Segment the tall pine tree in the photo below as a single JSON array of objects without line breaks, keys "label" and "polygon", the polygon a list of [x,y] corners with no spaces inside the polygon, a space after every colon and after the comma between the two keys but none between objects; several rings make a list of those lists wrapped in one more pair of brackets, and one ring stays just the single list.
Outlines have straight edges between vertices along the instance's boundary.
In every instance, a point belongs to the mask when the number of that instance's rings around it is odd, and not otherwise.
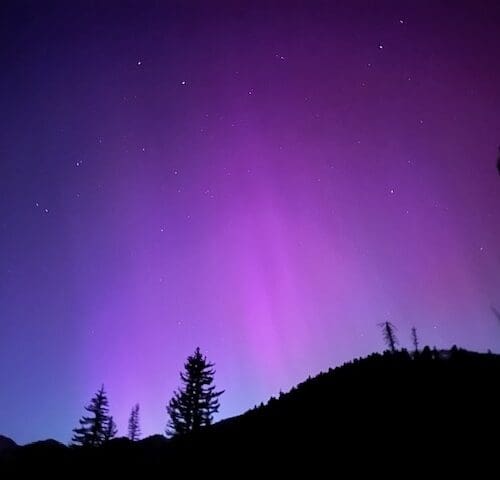
[{"label": "tall pine tree", "polygon": [[189,356],[180,375],[183,386],[175,392],[167,407],[167,411],[170,417],[166,432],[170,436],[179,435],[198,431],[205,426],[210,425],[213,419],[213,414],[219,410],[219,397],[224,391],[216,391],[213,383],[215,371],[214,364],[207,361],[206,357],[202,355],[198,347],[193,355]]},{"label": "tall pine tree", "polygon": [[83,416],[79,421],[80,426],[73,430],[74,434],[72,438],[72,444],[84,446],[99,446],[105,441],[107,432],[109,427],[109,419],[108,415],[109,409],[109,403],[103,384],[100,389],[91,400],[90,404],[85,406],[85,410],[91,414],[90,416]]},{"label": "tall pine tree", "polygon": [[128,426],[128,437],[131,441],[135,441],[139,440],[141,434],[140,430],[139,419],[139,404],[136,404],[132,409],[129,419]]}]

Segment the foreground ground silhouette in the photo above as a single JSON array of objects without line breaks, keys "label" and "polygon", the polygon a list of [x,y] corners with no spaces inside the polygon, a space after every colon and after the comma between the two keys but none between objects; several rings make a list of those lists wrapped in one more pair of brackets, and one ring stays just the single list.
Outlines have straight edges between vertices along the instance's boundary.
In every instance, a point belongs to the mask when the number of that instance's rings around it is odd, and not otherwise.
[{"label": "foreground ground silhouette", "polygon": [[500,400],[497,392],[500,379],[500,355],[489,353],[483,354],[457,349],[440,351],[427,349],[416,355],[403,351],[371,355],[363,359],[356,360],[307,380],[280,397],[242,415],[222,421],[197,434],[169,440],[159,434],[134,443],[120,437],[99,448],[70,448],[53,441],[41,442],[22,447],[5,448],[0,454],[1,469],[19,472],[34,469],[38,472],[63,473],[68,478],[103,467],[116,473],[136,471],[142,474],[180,470],[193,473],[197,470],[216,471],[238,464],[239,473],[269,469],[292,470],[301,466],[330,471],[348,467],[352,473],[360,469],[391,471],[395,463],[401,461],[414,470],[435,463],[457,462],[462,455],[494,460],[499,455],[496,435],[499,425]]}]

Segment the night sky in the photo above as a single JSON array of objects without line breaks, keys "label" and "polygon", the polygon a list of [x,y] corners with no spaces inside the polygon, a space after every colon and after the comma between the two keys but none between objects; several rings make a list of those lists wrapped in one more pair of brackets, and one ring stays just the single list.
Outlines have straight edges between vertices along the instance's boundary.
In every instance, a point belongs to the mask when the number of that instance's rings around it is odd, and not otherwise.
[{"label": "night sky", "polygon": [[416,326],[422,343],[445,348],[454,344],[482,351],[500,351],[500,326],[490,307],[500,308],[500,178],[495,166],[500,136],[500,3],[483,1],[348,2],[344,1],[202,2],[2,1],[0,17],[0,432],[21,443],[49,437],[68,442],[89,399],[103,382],[109,394],[111,410],[123,435],[131,407],[139,401],[143,434],[162,433],[167,421],[166,407],[185,359],[198,345],[217,366],[216,385],[224,390],[219,418],[238,414],[320,371],[384,347],[377,323],[388,320],[397,325],[401,346],[410,346],[410,327]]}]

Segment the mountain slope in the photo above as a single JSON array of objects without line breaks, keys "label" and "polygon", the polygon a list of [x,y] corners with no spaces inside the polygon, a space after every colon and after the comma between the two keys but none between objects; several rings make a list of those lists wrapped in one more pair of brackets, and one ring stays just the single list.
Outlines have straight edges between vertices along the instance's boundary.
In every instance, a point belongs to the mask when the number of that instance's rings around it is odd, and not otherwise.
[{"label": "mountain slope", "polygon": [[17,447],[17,444],[11,439],[5,436],[0,435],[0,452],[2,452],[4,450]]},{"label": "mountain slope", "polygon": [[[456,456],[464,448],[469,456],[475,451],[485,454],[498,443],[487,440],[490,433],[498,431],[499,415],[497,387],[500,376],[500,355],[480,354],[457,349],[439,352],[427,348],[416,356],[403,352],[376,354],[349,363],[309,379],[287,393],[242,415],[219,422],[198,435],[166,440],[159,437],[132,443],[125,439],[118,439],[99,449],[92,450],[60,448],[44,449],[43,459],[50,468],[79,466],[80,470],[87,468],[92,471],[96,463],[115,469],[137,470],[143,473],[158,468],[188,467],[192,469],[208,465],[218,468],[234,463],[252,468],[261,465],[291,469],[306,464],[326,468],[333,457],[337,465],[347,462],[353,469],[369,459],[390,458],[397,453],[400,459],[417,455],[427,459],[439,453],[439,460],[444,458],[444,447],[453,448]],[[21,448],[14,451],[7,463],[18,466],[34,458],[34,451]],[[351,465],[348,460],[353,454],[365,460]]]}]

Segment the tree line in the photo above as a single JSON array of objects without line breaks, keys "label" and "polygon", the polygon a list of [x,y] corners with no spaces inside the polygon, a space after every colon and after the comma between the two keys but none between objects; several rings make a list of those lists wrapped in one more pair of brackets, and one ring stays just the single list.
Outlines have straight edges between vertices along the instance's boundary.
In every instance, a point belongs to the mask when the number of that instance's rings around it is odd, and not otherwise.
[{"label": "tree line", "polygon": [[[214,414],[219,410],[219,398],[223,391],[217,391],[213,383],[215,373],[214,364],[208,361],[198,347],[194,353],[188,357],[180,376],[182,384],[179,389],[175,391],[166,408],[169,418],[166,430],[167,436],[176,436],[198,431],[212,423]],[[85,408],[89,415],[83,415],[79,422],[79,426],[73,430],[72,444],[77,446],[96,447],[105,443],[117,436],[117,429],[112,415],[109,414],[109,401],[103,384]],[[141,435],[140,424],[140,406],[137,404],[132,407],[128,423],[128,438],[133,441],[139,440]]]},{"label": "tree line", "polygon": [[[169,418],[165,432],[170,437],[198,432],[203,428],[212,424],[214,414],[218,412],[220,406],[219,397],[225,392],[217,390],[213,383],[215,374],[214,364],[208,361],[197,347],[195,352],[188,357],[184,365],[184,369],[180,374],[182,385],[173,395],[166,407],[167,413]],[[79,426],[73,429],[72,444],[78,446],[94,447],[102,445],[115,437],[118,432],[113,416],[109,414],[109,401],[103,384],[85,408],[89,415],[83,415],[79,421]],[[132,407],[128,422],[128,437],[132,442],[141,439],[140,419],[140,406],[137,404]],[[399,344],[396,332],[396,327],[391,323],[387,321],[379,324],[383,338],[390,352],[395,353]],[[411,330],[411,337],[415,355],[419,353],[419,343],[416,329],[414,326]]]}]

